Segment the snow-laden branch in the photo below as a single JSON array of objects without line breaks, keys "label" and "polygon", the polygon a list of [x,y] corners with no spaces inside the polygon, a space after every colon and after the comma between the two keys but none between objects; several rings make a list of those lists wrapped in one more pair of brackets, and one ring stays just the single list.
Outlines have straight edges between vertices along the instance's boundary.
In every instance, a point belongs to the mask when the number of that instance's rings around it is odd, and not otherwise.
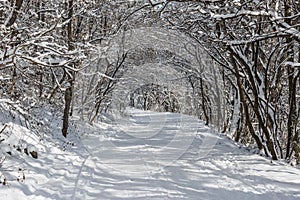
[{"label": "snow-laden branch", "polygon": [[219,14],[211,13],[211,17],[214,19],[230,19],[235,18],[241,16],[263,16],[268,17],[272,16],[272,14],[271,12],[263,11],[252,11],[246,10],[242,10],[235,13],[221,14]]},{"label": "snow-laden branch", "polygon": [[235,46],[249,44],[255,42],[257,42],[269,39],[280,37],[285,37],[290,36],[286,33],[283,32],[285,31],[278,31],[276,32],[270,33],[258,35],[253,37],[249,39],[235,40],[229,41],[219,40],[220,42],[224,42],[225,44]]},{"label": "snow-laden branch", "polygon": [[281,21],[277,24],[280,26],[279,29],[280,30],[285,33],[289,35],[294,39],[299,42],[300,42],[300,32],[292,26],[285,22]]},{"label": "snow-laden branch", "polygon": [[34,57],[25,56],[22,54],[16,53],[15,56],[29,61],[40,66],[47,67],[55,68],[62,67],[76,72],[82,70],[70,66],[69,64],[70,64],[75,61],[73,60],[63,60],[56,64],[52,64],[50,63],[44,62]]},{"label": "snow-laden branch", "polygon": [[[29,41],[19,46],[18,48],[21,49],[22,47],[31,46],[41,47],[48,50],[57,55],[62,56],[69,56],[73,54],[69,53],[68,53],[60,51],[59,49],[63,49],[67,51],[67,48],[66,47],[57,45],[57,44],[45,42],[37,42],[33,40],[34,41]],[[55,46],[56,47],[51,47],[51,46]]]},{"label": "snow-laden branch", "polygon": [[290,66],[296,68],[300,68],[300,63],[298,62],[294,62],[286,61],[288,62],[284,62],[285,67],[286,66]]},{"label": "snow-laden branch", "polygon": [[112,81],[115,81],[116,79],[105,74],[98,72],[97,73],[98,75],[104,78],[106,78]]}]

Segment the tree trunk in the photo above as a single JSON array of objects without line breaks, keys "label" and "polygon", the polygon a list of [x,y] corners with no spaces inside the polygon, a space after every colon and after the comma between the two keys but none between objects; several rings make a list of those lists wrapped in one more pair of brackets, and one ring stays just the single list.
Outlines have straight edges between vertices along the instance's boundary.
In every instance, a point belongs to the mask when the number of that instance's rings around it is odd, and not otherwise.
[{"label": "tree trunk", "polygon": [[[67,89],[66,89],[64,97],[65,101],[65,106],[64,110],[63,123],[62,133],[64,137],[66,137],[68,133],[68,129],[70,110],[72,102],[73,91],[74,83],[74,72],[70,72],[66,69],[65,68],[65,73],[67,73],[68,81],[69,84]],[[68,50],[70,51],[74,50],[74,47],[72,39],[72,28],[73,4],[73,0],[69,0],[68,3],[68,19],[69,21],[67,25],[67,34]]]},{"label": "tree trunk", "polygon": [[12,14],[11,14],[9,19],[5,22],[5,26],[8,27],[12,26],[16,20],[20,9],[23,3],[23,0],[16,0],[15,4],[12,6],[14,6],[13,9]]},{"label": "tree trunk", "polygon": [[202,76],[199,81],[200,81],[200,86],[201,94],[202,102],[201,106],[202,104],[202,109],[204,114],[205,120],[206,121],[205,125],[209,125],[209,117],[207,113],[206,104],[205,96],[204,91],[203,83]]},{"label": "tree trunk", "polygon": [[[291,144],[293,139],[293,135],[294,135],[297,117],[296,95],[297,79],[299,75],[294,75],[296,74],[295,70],[293,66],[288,66],[287,73],[288,71],[288,83],[289,95],[288,97],[289,109],[287,126],[287,130],[288,136],[287,134],[286,155],[286,159],[289,159],[291,154]],[[287,60],[293,62],[294,60],[294,50],[293,39],[291,38],[287,38],[287,44],[289,45],[287,51]],[[287,1],[285,4],[285,15],[287,18],[285,18],[285,22],[291,25],[292,22],[290,18],[288,18],[288,17],[292,15],[291,1]]]},{"label": "tree trunk", "polygon": [[245,115],[246,125],[250,133],[254,139],[257,145],[259,150],[261,150],[263,149],[263,145],[258,135],[256,135],[255,131],[252,124],[249,112],[249,109],[248,104],[246,100],[245,94],[245,90],[243,86],[238,67],[232,55],[232,65],[233,65],[236,77],[238,88],[241,102],[242,102],[244,114]]},{"label": "tree trunk", "polygon": [[[252,89],[254,99],[254,103],[251,104],[257,118],[260,127],[263,133],[267,140],[267,148],[268,150],[271,154],[273,160],[277,160],[278,159],[277,152],[276,152],[273,139],[269,131],[264,122],[262,114],[260,111],[259,94],[256,81],[251,70],[251,68],[247,62],[242,58],[240,56],[233,47],[230,47],[229,49],[233,57],[239,61],[244,67],[245,71],[246,74],[247,72],[247,77],[249,78],[249,82],[251,86],[251,91]],[[265,155],[269,156],[267,151]],[[239,75],[236,76],[239,77]]]},{"label": "tree trunk", "polygon": [[69,114],[71,106],[72,94],[72,88],[70,87],[68,87],[65,92],[65,106],[63,120],[63,124],[62,133],[64,137],[66,137],[68,133]]}]

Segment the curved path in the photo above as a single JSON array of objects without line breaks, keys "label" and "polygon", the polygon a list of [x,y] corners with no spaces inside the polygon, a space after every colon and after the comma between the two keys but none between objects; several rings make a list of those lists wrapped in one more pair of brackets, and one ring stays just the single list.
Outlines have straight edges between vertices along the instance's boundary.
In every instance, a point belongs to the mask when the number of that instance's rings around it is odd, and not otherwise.
[{"label": "curved path", "polygon": [[[280,162],[273,162],[266,158],[251,153],[235,144],[225,136],[215,133],[198,120],[190,116],[167,113],[146,112],[133,109],[129,109],[115,124],[97,124],[93,126],[77,121],[77,129],[84,133],[79,141],[72,133],[67,139],[71,142],[62,141],[59,145],[45,142],[45,152],[40,154],[38,159],[27,159],[11,162],[25,169],[26,178],[24,182],[11,182],[9,187],[0,187],[0,193],[1,199],[8,200],[16,199],[41,200],[47,199],[64,200],[93,200],[120,199],[136,200],[155,199],[160,200],[164,199],[219,200],[266,200],[293,200],[300,199],[300,169],[288,166]],[[58,125],[53,131],[60,135],[60,129]]]},{"label": "curved path", "polygon": [[231,199],[263,199],[277,200],[284,199],[298,199],[300,195],[300,170],[274,163],[260,156],[251,154],[245,150],[240,148],[225,137],[218,136],[202,123],[192,117],[178,114],[147,112],[133,109],[129,109],[124,117],[117,121],[115,126],[96,134],[90,134],[83,139],[84,144],[91,154],[84,166],[78,183],[74,199],[183,199],[208,200]]}]

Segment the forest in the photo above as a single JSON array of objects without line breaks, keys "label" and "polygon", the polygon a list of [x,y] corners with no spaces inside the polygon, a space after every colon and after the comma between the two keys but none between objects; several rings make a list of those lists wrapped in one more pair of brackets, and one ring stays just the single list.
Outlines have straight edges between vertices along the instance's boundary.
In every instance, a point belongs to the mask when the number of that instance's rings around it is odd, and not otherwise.
[{"label": "forest", "polygon": [[[275,160],[283,159],[287,162],[300,163],[300,138],[299,134],[300,94],[300,2],[292,0],[141,0],[11,0],[0,0],[0,115],[4,115],[3,109],[6,106],[23,119],[25,125],[31,129],[45,125],[33,120],[36,110],[49,105],[61,120],[61,134],[67,138],[73,133],[69,130],[70,120],[75,116],[91,124],[104,119],[106,115],[121,114],[129,106],[144,110],[180,113],[195,116],[220,132],[228,134],[233,140]],[[8,124],[0,120],[0,136],[4,135]]]}]

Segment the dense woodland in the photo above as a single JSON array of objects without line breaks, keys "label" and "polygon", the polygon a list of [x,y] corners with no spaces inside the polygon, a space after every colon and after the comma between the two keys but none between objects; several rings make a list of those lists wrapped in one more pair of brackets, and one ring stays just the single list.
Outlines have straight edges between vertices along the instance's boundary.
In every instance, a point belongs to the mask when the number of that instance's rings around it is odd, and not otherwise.
[{"label": "dense woodland", "polygon": [[[300,6],[299,1],[291,0],[161,0],[95,0],[91,1],[67,0],[0,0],[0,99],[4,101],[15,102],[30,113],[37,105],[46,104],[53,106],[62,118],[62,134],[67,138],[70,117],[75,115],[92,123],[101,119],[101,115],[129,106],[159,111],[178,112],[197,116],[209,125],[231,136],[233,140],[252,148],[256,148],[263,154],[275,160],[279,159],[294,160],[300,163],[299,111],[300,65]],[[125,47],[129,39],[125,33],[141,28],[159,29],[163,33],[177,33],[188,42],[184,53],[156,46]],[[179,78],[167,85],[154,82],[151,76],[147,74],[156,63],[170,67],[161,73],[175,73]],[[134,78],[142,77],[150,79],[143,86],[135,85]],[[122,90],[121,85],[128,87],[124,98],[117,92]],[[5,124],[0,122],[0,134],[5,128]],[[137,70],[142,65],[148,66],[141,71]],[[170,39],[169,43],[179,43]],[[180,86],[185,87],[184,91],[180,90]],[[143,40],[148,40],[146,33]],[[119,105],[115,98],[120,98]]]}]

